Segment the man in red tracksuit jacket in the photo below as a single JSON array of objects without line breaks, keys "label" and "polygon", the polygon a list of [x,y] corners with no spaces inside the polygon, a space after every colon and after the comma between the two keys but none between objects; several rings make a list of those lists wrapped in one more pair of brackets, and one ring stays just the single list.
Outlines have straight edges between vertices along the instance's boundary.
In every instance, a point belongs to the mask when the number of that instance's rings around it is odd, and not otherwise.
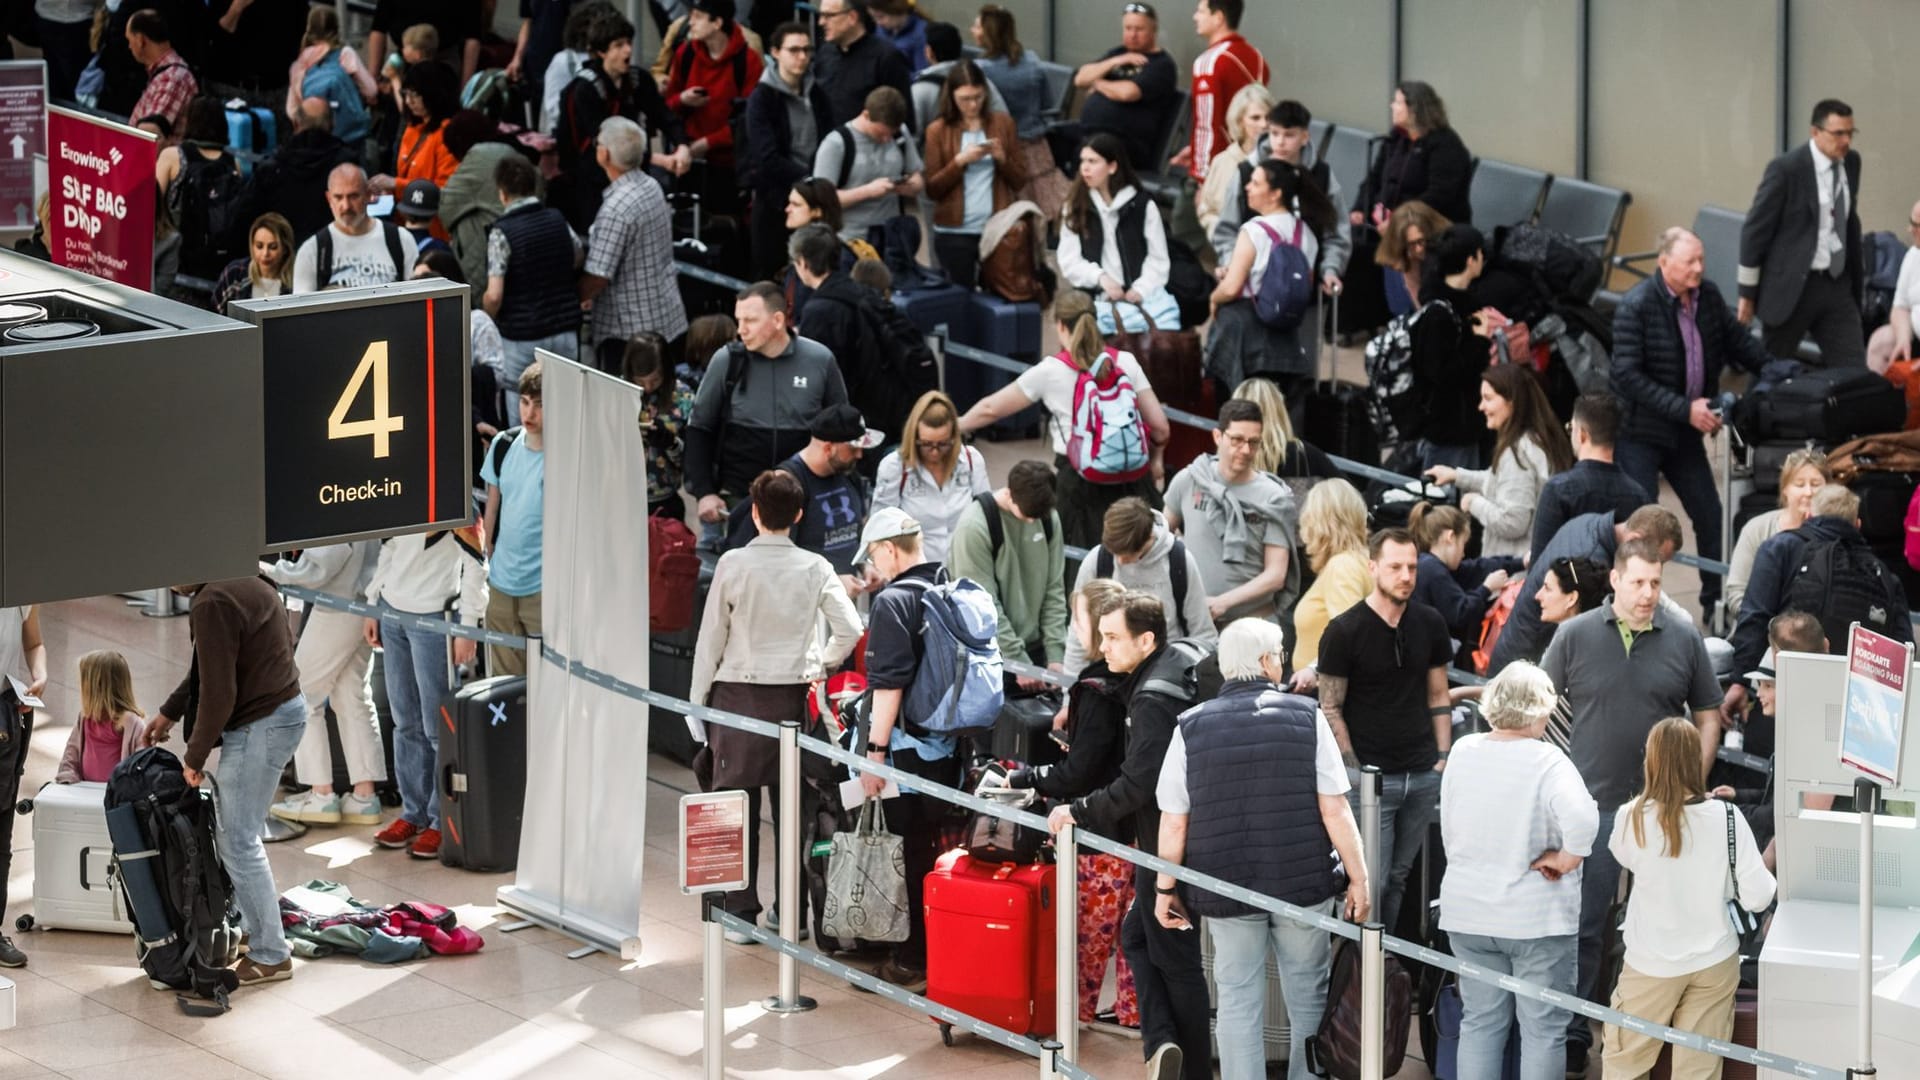
[{"label": "man in red tracksuit jacket", "polygon": [[1190,141],[1169,163],[1188,170],[1189,179],[1184,183],[1170,223],[1170,234],[1196,247],[1205,242],[1194,208],[1194,197],[1213,160],[1238,138],[1227,130],[1227,109],[1241,89],[1256,82],[1265,86],[1271,73],[1263,54],[1237,31],[1245,6],[1244,0],[1199,0],[1194,13],[1195,30],[1208,44],[1194,60],[1190,100],[1191,118]]},{"label": "man in red tracksuit jacket", "polygon": [[683,120],[693,158],[707,162],[703,196],[714,209],[736,209],[738,188],[731,122],[736,104],[746,98],[761,79],[765,63],[758,50],[750,46],[732,16],[733,0],[697,0],[687,18],[685,40],[678,46],[670,63],[666,97],[667,105]]}]

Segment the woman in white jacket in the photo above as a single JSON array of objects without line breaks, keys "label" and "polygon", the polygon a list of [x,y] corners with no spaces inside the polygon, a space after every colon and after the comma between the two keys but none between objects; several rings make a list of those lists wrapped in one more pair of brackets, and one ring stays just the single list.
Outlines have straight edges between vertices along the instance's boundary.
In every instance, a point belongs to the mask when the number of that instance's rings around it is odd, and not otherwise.
[{"label": "woman in white jacket", "polygon": [[455,664],[471,663],[476,654],[476,641],[409,626],[400,620],[403,615],[442,616],[449,601],[457,596],[460,623],[478,627],[486,607],[486,581],[477,528],[400,536],[383,541],[365,593],[366,601],[382,606],[383,617],[363,619],[366,642],[383,648],[385,684],[394,727],[394,769],[402,800],[401,814],[375,835],[375,842],[386,848],[407,848],[415,858],[437,858],[440,842],[435,776],[437,756],[437,710],[448,692],[447,651],[450,645]]},{"label": "woman in white jacket", "polygon": [[944,564],[948,556],[952,534],[963,514],[979,495],[994,491],[983,454],[960,440],[957,408],[946,394],[935,389],[922,395],[907,418],[898,449],[887,454],[877,468],[871,511],[897,505],[921,524],[925,560]]},{"label": "woman in white jacket", "polygon": [[1061,274],[1069,283],[1093,295],[1102,334],[1116,333],[1116,317],[1130,333],[1147,330],[1144,312],[1160,330],[1181,328],[1178,303],[1166,289],[1171,267],[1167,233],[1156,204],[1139,185],[1121,139],[1110,133],[1099,133],[1087,140],[1080,153],[1080,166],[1061,218],[1060,240],[1056,253]]},{"label": "woman in white jacket", "polygon": [[1546,479],[1573,466],[1573,454],[1564,428],[1559,424],[1537,379],[1529,369],[1513,363],[1489,366],[1482,375],[1479,411],[1486,417],[1487,427],[1496,433],[1492,469],[1481,470],[1435,465],[1425,474],[1438,484],[1457,484],[1462,494],[1461,506],[1483,526],[1482,556],[1505,555],[1525,557],[1530,546],[1533,519]]},{"label": "woman in white jacket", "polygon": [[[1738,940],[1726,906],[1730,898],[1751,913],[1765,910],[1775,895],[1776,881],[1765,867],[1746,820],[1731,803],[1706,798],[1698,730],[1685,718],[1668,718],[1654,727],[1646,744],[1644,791],[1620,809],[1613,823],[1608,846],[1622,868],[1635,875],[1624,926],[1625,960],[1611,1004],[1620,1012],[1725,1042],[1732,1034],[1740,964]],[[1662,1044],[1651,1036],[1609,1024],[1605,1029],[1604,1075],[1610,1079],[1644,1076],[1653,1065]],[[1719,1077],[1720,1058],[1675,1046],[1672,1063],[1675,1078]]]}]

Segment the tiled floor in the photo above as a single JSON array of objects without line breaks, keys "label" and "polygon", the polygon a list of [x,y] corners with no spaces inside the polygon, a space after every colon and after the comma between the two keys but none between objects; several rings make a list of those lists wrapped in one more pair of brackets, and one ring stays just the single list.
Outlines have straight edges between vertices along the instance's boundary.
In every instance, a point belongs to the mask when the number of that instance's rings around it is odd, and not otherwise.
[{"label": "tiled floor", "polygon": [[[360,897],[381,903],[416,897],[456,906],[463,923],[479,929],[487,944],[479,954],[384,967],[340,958],[298,963],[293,980],[237,993],[230,1014],[205,1020],[181,1015],[171,995],[148,989],[125,936],[42,930],[15,937],[32,959],[27,969],[5,973],[17,983],[18,1025],[0,1033],[0,1080],[48,1077],[218,1080],[229,1077],[531,1077],[632,1078],[701,1076],[701,936],[696,903],[674,889],[673,806],[692,778],[676,763],[656,757],[648,762],[649,798],[640,959],[628,963],[602,953],[569,960],[578,943],[538,927],[504,934],[494,891],[511,876],[469,874],[373,847],[369,829],[321,829],[268,849],[281,887],[321,876],[345,883]],[[767,1014],[756,1003],[777,990],[777,966],[767,949],[728,947],[728,1074],[754,1078],[1032,1077],[1038,1070],[1030,1059],[962,1035],[947,1049],[927,1019],[802,969],[802,991],[821,1003],[815,1012],[785,1017]],[[110,647],[129,657],[142,705],[152,711],[184,668],[188,653],[184,619],[148,620],[114,597],[48,605],[42,612],[53,672],[23,793],[50,779],[76,705],[73,664],[84,651]],[[1095,1076],[1139,1076],[1139,1042],[1085,1032],[1081,1061]],[[31,818],[17,823],[6,924],[32,907]],[[1411,1061],[1400,1076],[1425,1080],[1425,1070]]]}]

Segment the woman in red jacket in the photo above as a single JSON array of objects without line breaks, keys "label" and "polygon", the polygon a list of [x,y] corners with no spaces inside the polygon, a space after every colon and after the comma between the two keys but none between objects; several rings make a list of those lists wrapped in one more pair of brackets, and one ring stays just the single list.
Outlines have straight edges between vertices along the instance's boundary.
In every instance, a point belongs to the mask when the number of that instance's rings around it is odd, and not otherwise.
[{"label": "woman in red jacket", "polygon": [[703,197],[710,208],[724,210],[738,208],[732,121],[736,108],[752,91],[764,72],[764,58],[748,42],[732,18],[733,0],[697,0],[687,18],[685,39],[674,53],[669,69],[665,102],[683,121],[693,158],[708,163]]},{"label": "woman in red jacket", "polygon": [[926,194],[934,201],[933,246],[938,259],[954,281],[968,289],[974,288],[979,260],[978,247],[987,219],[1010,204],[1027,179],[1027,168],[1019,151],[1017,125],[1009,114],[991,111],[986,76],[974,62],[963,59],[948,72],[934,119],[926,130]]},{"label": "woman in red jacket", "polygon": [[[399,141],[393,175],[375,177],[371,183],[376,194],[395,194],[416,178],[428,180],[438,188],[443,187],[461,163],[444,145],[445,122],[459,109],[459,79],[450,67],[433,60],[412,65],[404,76],[402,100],[407,112],[406,125]],[[431,235],[444,242],[451,238],[436,216],[430,226]]]}]

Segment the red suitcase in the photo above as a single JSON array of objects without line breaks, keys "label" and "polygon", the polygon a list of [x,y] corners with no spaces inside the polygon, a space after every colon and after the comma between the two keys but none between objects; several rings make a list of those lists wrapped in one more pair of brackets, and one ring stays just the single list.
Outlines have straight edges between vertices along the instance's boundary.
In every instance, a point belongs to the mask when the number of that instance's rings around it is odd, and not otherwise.
[{"label": "red suitcase", "polygon": [[[925,881],[928,998],[1013,1033],[1039,1037],[1055,1033],[1055,866],[1044,864],[1023,865],[978,863],[960,849],[943,854]],[[942,1038],[951,1045],[951,1026],[941,1023]]]}]

